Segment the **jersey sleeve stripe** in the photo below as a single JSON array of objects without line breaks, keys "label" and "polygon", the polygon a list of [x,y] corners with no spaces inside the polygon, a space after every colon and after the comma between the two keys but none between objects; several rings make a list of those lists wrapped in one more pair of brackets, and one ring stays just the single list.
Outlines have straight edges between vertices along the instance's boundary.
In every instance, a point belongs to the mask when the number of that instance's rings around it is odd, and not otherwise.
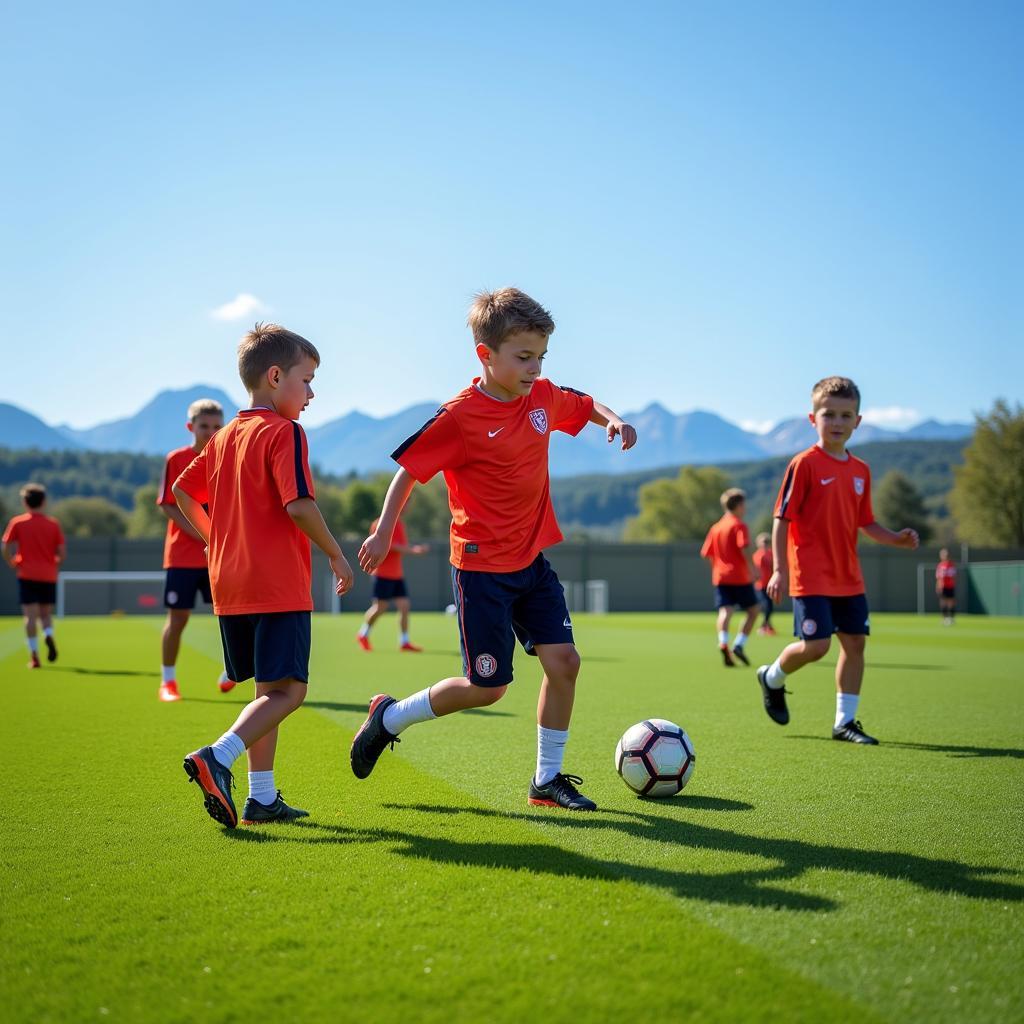
[{"label": "jersey sleeve stripe", "polygon": [[293,421],[294,459],[296,482],[296,498],[308,498],[310,494],[306,479],[303,455],[303,435],[298,423]]},{"label": "jersey sleeve stripe", "polygon": [[792,495],[795,479],[795,465],[792,464],[788,467],[782,490],[782,498],[776,518],[785,518]]},{"label": "jersey sleeve stripe", "polygon": [[577,395],[582,398],[590,398],[590,395],[574,388],[562,385],[558,385],[559,389],[565,392]]},{"label": "jersey sleeve stripe", "polygon": [[447,412],[446,407],[441,407],[434,415],[421,426],[418,430],[399,445],[391,454],[391,460],[398,461],[401,457],[432,424],[439,418],[441,414]]}]

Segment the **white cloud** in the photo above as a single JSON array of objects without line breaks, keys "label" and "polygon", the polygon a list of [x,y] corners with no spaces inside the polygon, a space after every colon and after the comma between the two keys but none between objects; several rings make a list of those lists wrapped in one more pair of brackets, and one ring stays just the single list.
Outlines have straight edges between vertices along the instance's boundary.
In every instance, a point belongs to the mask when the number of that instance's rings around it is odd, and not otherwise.
[{"label": "white cloud", "polygon": [[775,426],[776,420],[765,420],[741,419],[738,423],[743,430],[760,435],[766,434]]},{"label": "white cloud", "polygon": [[239,293],[234,299],[212,310],[209,314],[215,319],[226,321],[233,321],[242,319],[256,313],[266,311],[268,307],[257,297],[249,293]]},{"label": "white cloud", "polygon": [[922,418],[921,414],[915,409],[897,406],[891,406],[863,410],[863,421],[884,428],[899,430],[908,428],[919,422]]}]

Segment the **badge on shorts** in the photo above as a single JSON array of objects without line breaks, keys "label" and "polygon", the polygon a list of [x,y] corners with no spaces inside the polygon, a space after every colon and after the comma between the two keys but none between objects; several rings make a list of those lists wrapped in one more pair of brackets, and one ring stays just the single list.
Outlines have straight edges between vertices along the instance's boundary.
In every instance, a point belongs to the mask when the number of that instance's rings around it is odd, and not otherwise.
[{"label": "badge on shorts", "polygon": [[474,663],[476,672],[481,678],[489,678],[495,674],[497,667],[497,661],[492,655],[484,653],[477,656]]},{"label": "badge on shorts", "polygon": [[177,591],[171,590],[166,593],[166,602],[169,604],[176,604],[178,600],[178,596]]},{"label": "badge on shorts", "polygon": [[548,424],[546,412],[543,408],[531,410],[529,416],[531,423],[536,431],[542,435],[546,433],[548,429]]},{"label": "badge on shorts", "polygon": [[854,477],[853,480],[855,493],[859,496],[864,494],[864,486],[865,480],[861,477]]},{"label": "badge on shorts", "polygon": [[817,624],[815,620],[811,619],[805,619],[802,624],[801,628],[803,633],[807,636],[811,636],[815,634],[817,630]]}]

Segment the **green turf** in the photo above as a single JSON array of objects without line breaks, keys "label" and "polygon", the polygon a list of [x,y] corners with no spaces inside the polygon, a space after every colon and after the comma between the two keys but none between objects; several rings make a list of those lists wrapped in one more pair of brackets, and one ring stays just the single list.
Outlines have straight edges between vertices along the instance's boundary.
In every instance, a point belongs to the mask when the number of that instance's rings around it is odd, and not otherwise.
[{"label": "green turf", "polygon": [[[369,696],[382,688],[401,695],[458,669],[457,644],[451,618],[416,614],[413,632],[429,653],[401,654],[393,649],[394,619],[378,625],[373,655],[354,646],[354,617],[316,617],[310,700],[284,727],[277,774],[286,799],[313,812],[300,824],[225,832],[207,817],[180,767],[182,754],[224,732],[245,699],[241,687],[225,698],[215,690],[219,648],[213,619],[197,617],[188,628],[178,673],[185,702],[157,703],[158,619],[78,619],[59,623],[60,662],[28,672],[18,621],[0,620],[1,735],[7,766],[0,830],[3,883],[0,982],[4,1020],[249,1021],[256,1012],[269,1020],[596,1021],[637,1016],[674,1020],[1008,1021],[1022,1018],[1024,621],[966,618],[946,630],[934,619],[876,615],[861,717],[884,745],[868,749],[830,742],[833,656],[790,681],[792,722],[783,730],[765,718],[751,670],[720,668],[710,615],[578,616],[576,631],[584,662],[567,764],[603,809],[591,816],[528,809],[524,797],[534,758],[536,662],[519,657],[519,680],[495,708],[412,728],[365,783],[350,776],[346,753]],[[612,771],[613,744],[626,726],[651,714],[677,720],[694,739],[699,763],[687,791],[671,801],[635,799]],[[751,657],[769,660],[783,640],[753,638]]]}]

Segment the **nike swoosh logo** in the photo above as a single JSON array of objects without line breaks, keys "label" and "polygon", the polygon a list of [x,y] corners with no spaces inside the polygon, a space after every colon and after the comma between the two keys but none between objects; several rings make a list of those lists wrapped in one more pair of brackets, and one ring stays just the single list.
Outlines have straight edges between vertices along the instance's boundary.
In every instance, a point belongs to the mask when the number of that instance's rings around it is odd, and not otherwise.
[{"label": "nike swoosh logo", "polygon": [[821,485],[827,485],[834,481],[835,477],[825,478],[820,479]]},{"label": "nike swoosh logo", "polygon": [[492,438],[502,431],[505,428],[503,427],[493,431],[488,431],[488,438]]}]

